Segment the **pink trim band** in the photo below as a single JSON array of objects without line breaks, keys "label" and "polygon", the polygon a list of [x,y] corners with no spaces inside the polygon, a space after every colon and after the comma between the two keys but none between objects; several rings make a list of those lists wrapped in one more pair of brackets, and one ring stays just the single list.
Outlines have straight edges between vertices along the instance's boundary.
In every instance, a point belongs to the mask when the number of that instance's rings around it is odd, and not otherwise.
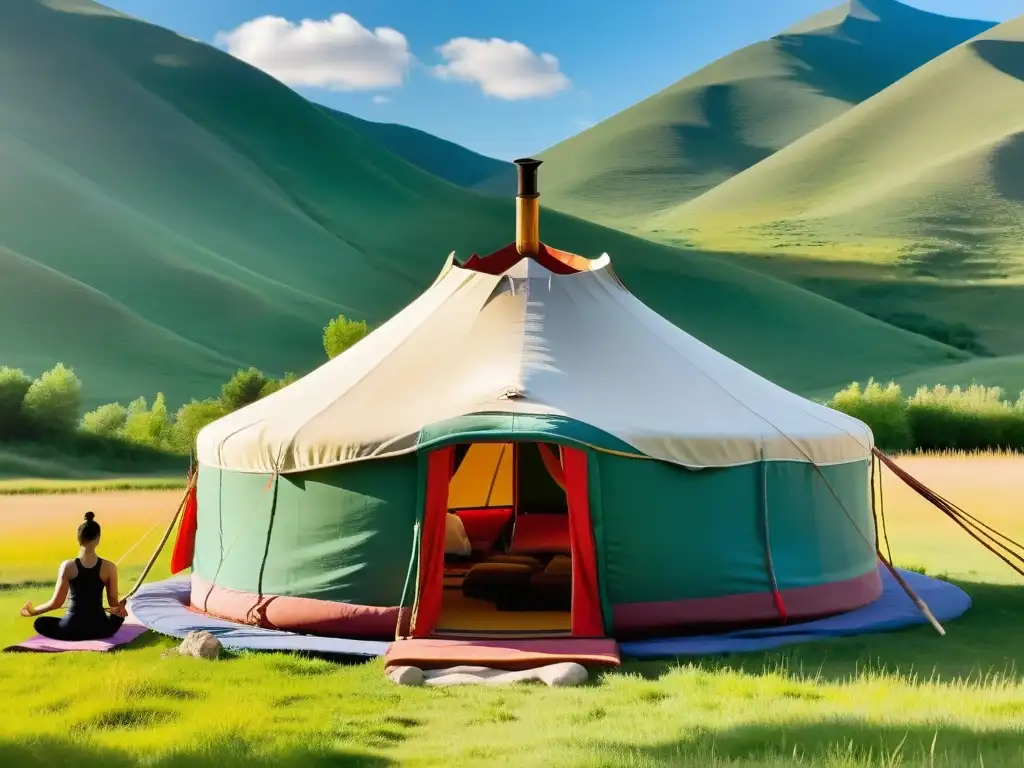
[{"label": "pink trim band", "polygon": [[193,574],[191,578],[191,609],[211,616],[252,626],[311,634],[359,639],[394,639],[399,613],[398,607],[375,607],[290,596],[258,595],[213,585]]},{"label": "pink trim band", "polygon": [[[771,591],[712,598],[703,598],[674,601],[631,603],[613,606],[613,631],[633,632],[676,627],[779,621],[779,613]],[[843,581],[809,587],[784,590],[779,592],[787,610],[788,620],[802,620],[854,610],[872,602],[882,594],[882,583],[878,570],[874,569],[862,576]]]}]

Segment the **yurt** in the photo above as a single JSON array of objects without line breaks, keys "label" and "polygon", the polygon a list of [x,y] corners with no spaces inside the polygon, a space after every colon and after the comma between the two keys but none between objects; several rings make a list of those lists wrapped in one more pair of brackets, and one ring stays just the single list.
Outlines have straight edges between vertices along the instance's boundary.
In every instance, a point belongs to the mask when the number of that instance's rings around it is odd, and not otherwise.
[{"label": "yurt", "polygon": [[617,276],[607,254],[593,260],[547,247],[538,238],[537,160],[519,160],[517,242],[494,253],[459,263],[451,256],[432,285],[410,305],[348,350],[295,383],[208,426],[197,437],[197,507],[191,581],[191,610],[248,625],[347,638],[620,638],[797,621],[849,611],[873,602],[881,592],[871,500],[872,433],[863,423],[778,387],[672,325],[632,294]]}]

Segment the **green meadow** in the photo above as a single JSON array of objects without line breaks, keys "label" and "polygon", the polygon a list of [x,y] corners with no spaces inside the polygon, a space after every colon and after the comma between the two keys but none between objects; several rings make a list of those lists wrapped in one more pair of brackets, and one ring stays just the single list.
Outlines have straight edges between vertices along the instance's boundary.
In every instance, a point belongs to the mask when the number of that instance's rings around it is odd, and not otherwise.
[{"label": "green meadow", "polygon": [[[975,604],[965,616],[946,624],[945,638],[926,626],[900,632],[796,646],[768,653],[662,662],[627,662],[621,671],[598,675],[582,688],[511,687],[403,688],[385,679],[381,661],[347,665],[280,654],[231,654],[215,662],[161,656],[174,641],[151,634],[112,655],[0,656],[0,763],[21,766],[47,766],[99,760],[114,766],[536,765],[631,766],[913,766],[1018,766],[1024,759],[1024,685],[1018,663],[1023,637],[1024,586],[1015,574],[909,491],[887,477],[884,488],[889,541],[896,563],[952,579],[970,594]],[[172,490],[123,493],[4,497],[0,504],[25,523],[7,531],[18,543],[0,548],[0,561],[19,560],[15,585],[0,570],[0,644],[23,640],[31,626],[16,613],[26,599],[43,599],[59,558],[73,553],[73,532],[87,503],[108,529],[107,556],[118,558],[142,536],[147,538],[122,563],[123,580],[130,583],[152,550],[180,495]],[[1008,454],[970,457],[950,454],[901,458],[908,471],[988,523],[1014,537],[1024,537],[1024,522],[1004,501],[1024,492],[1024,458]],[[165,555],[152,578],[167,574]]]}]

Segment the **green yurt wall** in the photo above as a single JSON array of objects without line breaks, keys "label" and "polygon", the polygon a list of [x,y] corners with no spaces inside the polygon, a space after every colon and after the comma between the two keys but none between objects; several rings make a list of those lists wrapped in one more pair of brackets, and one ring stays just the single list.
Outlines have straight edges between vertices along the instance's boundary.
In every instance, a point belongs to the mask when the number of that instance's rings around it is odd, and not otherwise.
[{"label": "green yurt wall", "polygon": [[394,606],[399,604],[410,557],[418,497],[418,456],[411,454],[380,460],[370,460],[310,472],[278,477],[276,495],[269,474],[224,471],[201,465],[198,483],[198,526],[194,564],[196,575],[219,586],[250,593],[304,597],[374,606]]}]

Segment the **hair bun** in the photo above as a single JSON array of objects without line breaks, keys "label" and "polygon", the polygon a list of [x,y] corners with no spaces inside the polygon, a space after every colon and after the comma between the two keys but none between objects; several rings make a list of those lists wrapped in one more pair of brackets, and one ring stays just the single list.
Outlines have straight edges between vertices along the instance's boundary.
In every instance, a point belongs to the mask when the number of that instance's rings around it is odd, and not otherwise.
[{"label": "hair bun", "polygon": [[91,511],[87,511],[84,516],[85,521],[90,522],[94,520],[95,516],[95,514]]}]

